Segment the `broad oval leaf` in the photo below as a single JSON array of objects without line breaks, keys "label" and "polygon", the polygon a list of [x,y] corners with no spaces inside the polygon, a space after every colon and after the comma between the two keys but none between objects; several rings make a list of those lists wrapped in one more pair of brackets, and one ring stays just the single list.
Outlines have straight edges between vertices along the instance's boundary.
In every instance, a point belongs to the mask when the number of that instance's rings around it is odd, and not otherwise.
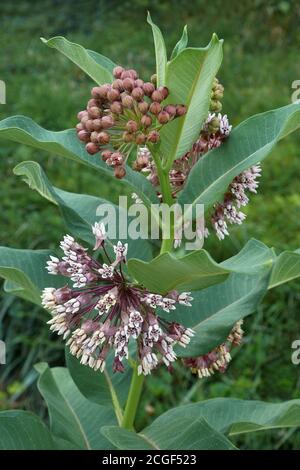
[{"label": "broad oval leaf", "polygon": [[128,268],[131,275],[141,284],[151,291],[165,294],[173,289],[186,290],[198,290],[223,281],[228,277],[230,270],[222,267],[215,262],[205,250],[197,250],[181,258],[176,258],[172,253],[163,253],[149,262],[145,262],[137,259],[130,259],[128,262]]},{"label": "broad oval leaf", "polygon": [[272,288],[297,278],[300,276],[300,250],[293,251],[286,251],[280,254],[277,259],[274,265],[271,275],[270,284],[269,288]]},{"label": "broad oval leaf", "polygon": [[[27,145],[77,161],[97,170],[101,173],[113,178],[113,171],[103,161],[98,158],[92,157],[86,151],[84,146],[79,140],[74,129],[70,129],[56,132],[47,130],[38,125],[30,118],[23,116],[13,116],[0,121],[0,137],[16,142]],[[129,166],[126,167],[127,175],[120,181],[124,184],[125,182],[133,191],[137,193],[144,202],[147,207],[152,203],[158,204],[158,199],[154,189],[150,182],[141,174],[132,170]]]},{"label": "broad oval leaf", "polygon": [[29,412],[20,410],[13,410],[9,411],[4,411],[0,412],[0,450],[54,450],[57,446],[49,430],[39,417]]},{"label": "broad oval leaf", "polygon": [[[119,228],[121,224],[125,219],[130,224],[131,218],[128,217],[125,210],[101,198],[93,196],[81,194],[71,193],[52,186],[46,175],[40,165],[36,162],[29,161],[18,164],[14,169],[14,173],[19,176],[23,176],[23,180],[28,184],[30,188],[36,190],[39,194],[47,199],[51,202],[59,206],[67,226],[74,236],[78,237],[93,246],[95,242],[91,227],[99,218],[97,215],[97,210],[101,205],[105,207],[109,206],[111,210],[112,216],[115,215],[115,221],[112,217],[112,221],[116,228],[115,234],[108,242],[115,243],[119,239]],[[123,241],[128,242],[128,257],[137,257],[147,260],[151,258],[152,251],[150,243],[146,240],[141,239],[133,240],[129,237]]]},{"label": "broad oval leaf", "polygon": [[[221,200],[229,185],[238,174],[261,161],[267,157],[277,142],[300,127],[300,104],[294,103],[277,109],[253,116],[242,123],[233,130],[228,139],[222,146],[209,152],[203,156],[193,168],[190,173],[184,188],[179,197],[180,204],[190,204],[190,211],[197,204],[204,204],[206,210],[216,202]],[[189,217],[189,210],[184,214]]]},{"label": "broad oval leaf", "polygon": [[56,49],[63,54],[79,67],[99,85],[112,81],[113,79],[112,71],[115,65],[111,60],[93,51],[86,50],[85,48],[78,44],[70,42],[66,38],[59,36],[48,39],[41,38],[42,42],[48,46]]},{"label": "broad oval leaf", "polygon": [[132,371],[128,364],[124,373],[112,373],[112,363],[114,358],[112,354],[110,354],[107,360],[107,366],[104,372],[95,371],[89,367],[82,365],[79,360],[72,355],[66,349],[66,363],[73,380],[80,391],[88,400],[103,406],[112,406],[112,397],[114,396],[122,407],[125,403],[128,395]]},{"label": "broad oval leaf", "polygon": [[45,250],[26,250],[4,247],[0,247],[0,277],[5,279],[4,288],[6,292],[16,295],[39,305],[41,302],[40,296],[41,290],[50,285],[54,287],[60,287],[64,284],[61,276],[50,276],[45,268],[47,260],[52,252]]},{"label": "broad oval leaf", "polygon": [[258,431],[265,431],[273,429],[294,427],[300,425],[300,400],[298,399],[288,401],[281,403],[270,403],[259,401],[242,400],[231,398],[216,398],[192,404],[181,406],[168,411],[156,419],[157,426],[164,426],[172,419],[180,421],[187,418],[193,419],[198,418],[203,418],[217,431],[231,436]]},{"label": "broad oval leaf", "polygon": [[211,427],[205,420],[194,415],[187,418],[181,415],[181,419],[173,419],[170,415],[170,419],[165,419],[163,423],[158,423],[156,419],[152,424],[139,433],[120,428],[114,427],[104,427],[101,431],[118,449],[125,450],[231,450],[235,449],[234,445],[223,435]]},{"label": "broad oval leaf", "polygon": [[112,408],[101,406],[91,402],[82,395],[74,383],[67,369],[59,367],[50,369],[47,364],[38,364],[37,370],[41,373],[38,383],[39,390],[46,402],[48,407],[50,419],[50,426],[52,434],[58,438],[69,441],[80,449],[111,449],[112,447],[105,437],[100,434],[100,428],[105,425],[114,425],[116,421]]},{"label": "broad oval leaf", "polygon": [[163,127],[160,134],[161,140],[159,151],[163,159],[164,164],[168,169],[172,164],[173,160],[182,156],[189,150],[198,137],[204,121],[207,117],[209,108],[211,91],[214,79],[221,64],[222,58],[222,41],[214,34],[208,46],[204,48],[186,48],[167,64],[166,83],[170,93],[166,102],[171,103],[181,103],[187,105],[187,113],[182,117],[175,120]]}]

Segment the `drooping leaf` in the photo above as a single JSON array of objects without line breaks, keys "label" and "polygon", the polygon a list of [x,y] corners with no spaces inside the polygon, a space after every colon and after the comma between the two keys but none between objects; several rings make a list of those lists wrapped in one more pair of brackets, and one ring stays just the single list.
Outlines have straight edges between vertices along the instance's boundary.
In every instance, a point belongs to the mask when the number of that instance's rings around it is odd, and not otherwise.
[{"label": "drooping leaf", "polygon": [[46,402],[48,407],[50,419],[50,426],[52,434],[58,438],[69,441],[80,449],[112,449],[111,444],[100,433],[100,428],[105,425],[114,425],[116,421],[112,408],[98,405],[87,400],[80,392],[74,383],[67,369],[59,367],[51,369],[45,364],[39,364],[37,368],[41,375],[38,382],[38,386],[39,390]]},{"label": "drooping leaf", "polygon": [[69,41],[66,38],[59,36],[48,39],[41,38],[42,42],[48,46],[56,49],[68,58],[79,67],[98,84],[110,83],[113,78],[112,71],[115,66],[115,64],[109,59],[96,52],[87,50],[80,45]]},{"label": "drooping leaf", "polygon": [[254,312],[262,299],[267,290],[270,273],[274,259],[274,251],[256,240],[250,240],[238,254],[219,264],[235,271],[225,282],[192,293],[194,299],[190,308],[179,304],[171,315],[163,311],[158,311],[159,315],[168,320],[176,321],[194,329],[195,334],[190,343],[185,349],[178,347],[177,354],[182,357],[197,356],[207,353],[224,341],[232,327],[237,321]]},{"label": "drooping leaf", "polygon": [[0,450],[54,450],[57,446],[49,430],[39,417],[29,412],[20,410],[13,410],[9,411],[4,411],[0,412]]},{"label": "drooping leaf", "polygon": [[183,104],[187,106],[187,113],[182,117],[176,119],[164,126],[160,133],[161,141],[159,151],[166,167],[170,167],[174,159],[181,157],[189,150],[198,137],[204,121],[207,117],[209,108],[211,91],[214,79],[221,64],[222,58],[222,41],[219,40],[215,34],[206,48],[187,48],[182,51],[172,60],[168,63],[166,77],[166,85],[170,92],[166,102],[170,103]]},{"label": "drooping leaf", "polygon": [[50,285],[54,287],[58,287],[63,285],[61,276],[50,276],[45,268],[46,262],[49,258],[51,252],[46,250],[26,250],[4,247],[0,247],[0,277],[5,279],[4,288],[6,292],[16,295],[37,304],[40,304],[40,295],[42,289]]},{"label": "drooping leaf", "polygon": [[[47,130],[38,125],[30,118],[23,116],[13,116],[0,121],[0,137],[23,144],[31,146],[87,165],[105,175],[111,177],[113,176],[113,171],[103,161],[98,158],[93,157],[87,153],[84,146],[77,137],[76,133],[74,129],[56,132]],[[158,199],[152,185],[144,176],[139,173],[134,171],[128,166],[126,175],[121,182],[126,183],[135,192],[136,192],[149,208],[151,202],[158,203]]]},{"label": "drooping leaf", "polygon": [[[119,229],[120,225],[119,220],[126,220],[129,226],[131,219],[127,214],[125,210],[103,199],[93,196],[67,192],[52,186],[46,175],[40,165],[36,162],[29,161],[18,164],[14,169],[15,174],[23,177],[23,179],[29,186],[51,202],[59,206],[67,226],[74,236],[78,237],[93,246],[95,242],[91,227],[99,218],[97,215],[97,208],[104,205],[105,206],[109,205],[115,216],[112,221],[116,228],[116,233],[110,238],[110,242],[115,243],[119,239]],[[133,240],[129,237],[122,241],[128,243],[128,257],[138,257],[142,259],[151,259],[151,244],[146,240],[141,239]]]},{"label": "drooping leaf", "polygon": [[149,262],[145,262],[137,259],[130,259],[128,262],[129,271],[136,280],[152,292],[156,292],[164,294],[174,289],[185,290],[198,290],[223,281],[227,278],[230,272],[228,269],[222,267],[215,262],[205,250],[197,250],[181,258],[176,258],[172,253],[165,253],[160,255]]},{"label": "drooping leaf", "polygon": [[161,423],[157,424],[157,420],[138,434],[128,430],[116,427],[104,427],[101,431],[118,449],[125,450],[231,450],[235,449],[232,443],[223,435],[212,428],[203,418],[199,418],[195,416],[187,418],[187,420],[183,415],[180,420],[171,418],[164,420],[163,425]]},{"label": "drooping leaf", "polygon": [[128,365],[123,373],[118,373],[114,374],[112,371],[112,362],[114,358],[112,354],[108,356],[106,369],[103,374],[99,371],[95,371],[89,367],[82,365],[78,359],[73,356],[66,350],[66,361],[68,368],[73,380],[80,391],[87,399],[95,403],[105,406],[112,406],[112,394],[114,394],[122,407],[125,403],[128,395],[128,393],[132,371]]},{"label": "drooping leaf", "polygon": [[171,56],[171,60],[175,58],[179,53],[187,47],[188,41],[187,25],[185,25],[183,29],[183,31],[182,35],[180,39],[175,46],[172,52]]},{"label": "drooping leaf", "polygon": [[157,426],[164,426],[172,419],[179,422],[183,419],[188,419],[203,418],[217,431],[231,436],[258,431],[265,431],[273,429],[294,427],[300,425],[300,400],[298,399],[288,401],[281,403],[270,403],[259,401],[242,400],[231,398],[216,398],[192,404],[181,406],[168,411],[156,419]]},{"label": "drooping leaf", "polygon": [[300,276],[300,250],[293,251],[286,251],[280,254],[277,259],[274,265],[271,276],[269,288],[272,288],[297,278]]},{"label": "drooping leaf", "polygon": [[[277,109],[253,116],[242,123],[234,129],[226,142],[220,147],[209,152],[203,156],[193,168],[189,175],[188,179],[182,192],[179,198],[180,204],[190,204],[190,210],[197,204],[204,204],[206,210],[216,202],[221,200],[229,185],[238,174],[261,161],[268,156],[277,142],[300,127],[300,104],[294,103]],[[190,215],[187,210],[185,216]]]},{"label": "drooping leaf", "polygon": [[166,76],[167,57],[166,48],[163,36],[158,26],[153,23],[150,13],[148,11],[147,20],[148,24],[151,26],[154,40],[156,63],[157,86],[165,86]]},{"label": "drooping leaf", "polygon": [[231,272],[248,273],[253,273],[265,268],[270,269],[275,259],[275,256],[273,251],[257,240],[251,240],[237,255],[219,264],[217,264],[205,250],[198,250],[190,253],[181,258],[176,257],[170,253],[165,253],[158,256],[149,262],[133,259],[129,260],[128,266],[131,274],[137,281],[152,291],[164,294],[174,289],[183,290],[199,290],[221,282],[225,281]]}]

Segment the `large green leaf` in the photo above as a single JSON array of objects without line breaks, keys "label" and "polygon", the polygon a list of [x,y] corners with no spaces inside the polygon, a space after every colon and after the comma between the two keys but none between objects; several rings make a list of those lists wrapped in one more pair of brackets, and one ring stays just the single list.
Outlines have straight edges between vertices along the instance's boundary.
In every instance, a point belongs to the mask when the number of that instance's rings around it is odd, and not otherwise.
[{"label": "large green leaf", "polygon": [[104,372],[95,371],[89,367],[82,365],[79,360],[72,355],[66,349],[66,361],[68,368],[73,380],[82,394],[88,399],[93,402],[105,406],[111,406],[112,402],[112,397],[116,398],[121,406],[125,404],[128,394],[128,393],[132,371],[128,364],[124,373],[113,374],[112,369],[113,354],[108,355],[107,366]]},{"label": "large green leaf", "polygon": [[[235,177],[243,171],[267,157],[277,142],[300,127],[300,104],[295,103],[264,113],[253,116],[242,123],[234,129],[226,142],[220,147],[209,152],[201,158],[191,171],[184,188],[179,198],[180,204],[190,204],[190,211],[197,204],[204,204],[206,210],[216,202],[221,200],[229,185]],[[189,217],[189,211],[186,211],[185,216]]]},{"label": "large green leaf", "polygon": [[171,56],[171,60],[175,58],[179,53],[187,47],[188,41],[187,25],[185,25],[183,29],[182,35],[180,39],[176,44],[172,52]]},{"label": "large green leaf", "polygon": [[288,401],[281,403],[268,403],[260,401],[249,401],[230,398],[216,398],[192,404],[181,406],[168,411],[156,419],[157,426],[164,426],[172,419],[179,422],[183,419],[188,419],[203,418],[215,429],[230,436],[252,432],[259,431],[300,426],[300,399]]},{"label": "large green leaf", "polygon": [[146,428],[138,434],[121,428],[113,427],[104,427],[101,431],[118,449],[125,450],[221,450],[231,450],[235,449],[232,443],[223,435],[212,428],[205,420],[194,415],[187,418],[181,415],[181,419],[173,419],[170,415],[170,419],[165,419],[162,425],[155,420],[150,426]]},{"label": "large green leaf", "polygon": [[100,428],[105,425],[114,425],[116,422],[112,408],[101,406],[91,402],[82,395],[74,383],[67,369],[58,367],[51,369],[45,364],[40,364],[36,367],[41,374],[38,383],[39,390],[46,402],[48,407],[50,419],[50,426],[52,434],[59,438],[72,443],[80,449],[111,449],[112,447],[104,436],[100,435]]},{"label": "large green leaf", "polygon": [[[91,227],[98,218],[96,214],[97,208],[101,205],[109,205],[116,216],[115,224],[116,228],[116,233],[114,238],[110,238],[110,242],[116,242],[119,238],[119,224],[118,222],[120,215],[127,218],[129,225],[132,218],[127,217],[125,210],[103,199],[93,196],[67,192],[52,186],[46,175],[40,165],[36,162],[29,161],[18,164],[14,169],[15,174],[23,177],[23,179],[29,186],[51,202],[59,206],[68,228],[76,238],[78,237],[93,246],[95,242]],[[151,244],[146,240],[141,239],[133,240],[129,238],[125,240],[128,244],[129,248],[128,257],[138,257],[142,259],[151,259]]]},{"label": "large green leaf", "polygon": [[[77,137],[76,130],[72,129],[56,132],[47,130],[38,125],[30,118],[23,116],[13,116],[0,121],[0,137],[9,139],[9,140],[24,144],[77,161],[89,166],[107,176],[112,177],[114,172],[99,158],[93,157],[87,153],[84,146]],[[128,166],[126,177],[120,181],[128,184],[131,189],[138,194],[143,201],[149,207],[151,202],[158,203],[158,199],[151,183],[141,174],[134,171]]]},{"label": "large green leaf", "polygon": [[205,250],[194,251],[179,259],[171,253],[165,253],[158,256],[149,262],[133,259],[129,260],[128,266],[131,274],[137,281],[152,291],[164,294],[174,289],[185,290],[199,290],[221,282],[225,281],[231,272],[248,273],[256,273],[263,268],[270,269],[275,258],[274,252],[262,243],[256,240],[251,240],[237,255],[219,264],[216,263]]},{"label": "large green leaf", "polygon": [[54,287],[58,287],[63,285],[62,277],[56,276],[50,276],[45,268],[46,262],[49,258],[51,252],[46,250],[26,250],[4,247],[0,247],[0,277],[5,279],[4,288],[6,292],[16,295],[37,304],[41,303],[40,294],[42,289],[50,285]]},{"label": "large green leaf", "polygon": [[128,267],[131,274],[137,281],[151,291],[165,294],[173,289],[188,290],[198,290],[223,281],[227,278],[230,272],[228,269],[222,267],[215,262],[205,250],[197,250],[181,258],[176,258],[172,253],[165,253],[160,255],[149,262],[134,259],[128,260]]},{"label": "large green leaf", "polygon": [[52,48],[56,49],[67,57],[79,67],[99,85],[112,81],[113,78],[112,71],[115,65],[111,60],[93,51],[86,50],[85,48],[78,44],[70,42],[62,36],[58,36],[49,39],[41,38],[42,42]]},{"label": "large green leaf", "polygon": [[270,283],[270,288],[272,288],[297,278],[300,276],[300,250],[293,251],[286,251],[280,254],[277,259],[274,265],[271,276]]},{"label": "large green leaf", "polygon": [[156,63],[157,86],[165,86],[166,76],[167,57],[166,48],[163,36],[158,26],[153,23],[150,13],[148,11],[147,22],[151,25],[154,40]]},{"label": "large green leaf", "polygon": [[4,411],[0,412],[0,450],[52,450],[57,447],[49,430],[38,416],[26,411],[16,410]]},{"label": "large green leaf", "polygon": [[184,155],[191,147],[198,137],[204,121],[208,114],[211,92],[213,81],[221,64],[222,58],[222,42],[214,34],[208,46],[204,48],[187,48],[182,51],[172,60],[168,63],[166,77],[166,85],[170,92],[167,102],[172,103],[181,103],[187,105],[187,113],[182,117],[173,121],[164,127],[161,132],[161,142],[159,151],[167,168],[172,165],[173,160]]}]

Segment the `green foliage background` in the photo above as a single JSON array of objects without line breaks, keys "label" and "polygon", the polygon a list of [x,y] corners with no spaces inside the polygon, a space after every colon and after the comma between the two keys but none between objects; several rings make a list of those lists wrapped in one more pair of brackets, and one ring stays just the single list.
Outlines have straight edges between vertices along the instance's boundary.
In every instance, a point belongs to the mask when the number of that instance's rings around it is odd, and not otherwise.
[{"label": "green foliage background", "polygon": [[[237,0],[191,1],[186,0],[72,1],[44,0],[39,2],[21,1],[1,4],[0,23],[1,69],[0,77],[7,85],[7,105],[0,105],[0,118],[15,114],[26,114],[46,128],[59,130],[75,126],[77,112],[85,107],[92,84],[81,71],[56,51],[46,48],[38,38],[60,35],[106,55],[122,65],[136,67],[144,79],[154,72],[154,57],[151,31],[145,20],[149,8],[153,18],[163,31],[170,52],[186,22],[189,26],[190,45],[206,45],[213,31],[225,39],[225,58],[219,77],[225,88],[223,107],[233,125],[253,114],[290,103],[293,81],[300,78],[299,56],[300,42],[300,6],[298,1]],[[268,294],[256,315],[247,320],[245,344],[237,351],[228,372],[200,382],[178,364],[172,376],[162,369],[148,379],[138,423],[141,428],[163,411],[177,404],[219,396],[280,401],[300,397],[300,368],[291,363],[291,342],[300,337],[299,317],[300,297],[299,283],[289,283]],[[1,141],[0,150],[1,186],[1,245],[22,248],[47,248],[56,246],[65,229],[56,208],[40,198],[12,174],[12,169],[19,161],[33,159],[40,162],[55,185],[70,191],[90,193],[117,200],[116,185],[73,163],[48,156],[35,150]],[[251,197],[246,224],[231,231],[232,236],[222,243],[212,236],[206,246],[216,260],[224,259],[238,251],[251,236],[279,250],[300,248],[300,198],[299,187],[300,165],[300,133],[280,142],[270,158],[264,162],[259,195]],[[35,391],[35,373],[31,366],[42,359],[56,366],[63,363],[63,345],[49,335],[45,322],[47,315],[38,308],[7,295],[0,304],[0,338],[7,342],[7,366],[0,366],[0,409],[23,407],[44,413]],[[299,432],[293,429],[249,436],[237,444],[250,448],[300,448]]]}]

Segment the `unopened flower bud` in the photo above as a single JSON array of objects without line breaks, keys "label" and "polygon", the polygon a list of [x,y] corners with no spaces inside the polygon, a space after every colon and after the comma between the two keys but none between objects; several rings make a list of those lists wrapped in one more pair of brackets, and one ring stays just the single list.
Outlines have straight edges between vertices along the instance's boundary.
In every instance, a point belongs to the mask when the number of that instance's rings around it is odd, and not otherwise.
[{"label": "unopened flower bud", "polygon": [[121,152],[113,152],[110,157],[108,161],[106,162],[108,163],[112,166],[118,166],[123,164],[123,156]]},{"label": "unopened flower bud", "polygon": [[112,82],[112,88],[117,90],[121,92],[122,91],[124,90],[123,83],[124,82],[120,79],[117,79]]},{"label": "unopened flower bud", "polygon": [[168,97],[169,93],[169,89],[167,87],[163,86],[162,86],[157,89],[157,90],[162,93],[163,97],[163,99],[166,99]]},{"label": "unopened flower bud", "polygon": [[110,135],[106,132],[100,132],[98,135],[98,142],[103,145],[105,145],[109,143],[110,139]]},{"label": "unopened flower bud", "polygon": [[90,136],[90,138],[91,142],[96,143],[98,143],[98,133],[97,131],[93,131]]},{"label": "unopened flower bud", "polygon": [[77,115],[78,120],[81,120],[83,117],[88,115],[87,111],[83,110],[85,111],[80,111]]},{"label": "unopened flower bud", "polygon": [[110,85],[106,84],[103,85],[98,88],[98,95],[103,99],[107,99],[107,95],[110,90]]},{"label": "unopened flower bud", "polygon": [[161,110],[161,106],[160,103],[156,102],[155,102],[151,103],[151,104],[149,109],[151,113],[155,115],[159,114]]},{"label": "unopened flower bud", "polygon": [[101,117],[101,112],[99,108],[94,106],[90,108],[89,107],[88,114],[91,119],[96,119],[100,117]]},{"label": "unopened flower bud", "polygon": [[123,80],[127,78],[132,78],[131,74],[128,70],[124,70],[122,73],[120,78]]},{"label": "unopened flower bud", "polygon": [[103,116],[105,117],[101,118],[101,124],[104,129],[106,129],[114,126],[114,121],[112,117],[110,116]]},{"label": "unopened flower bud", "polygon": [[144,97],[144,92],[142,88],[138,87],[137,87],[132,90],[131,95],[136,101],[141,101]]},{"label": "unopened flower bud", "polygon": [[144,82],[142,79],[138,79],[136,80],[135,81],[135,87],[138,87],[143,88]]},{"label": "unopened flower bud", "polygon": [[99,107],[99,102],[100,104],[99,100],[98,100],[94,98],[93,98],[89,100],[87,104],[87,108],[95,107]]},{"label": "unopened flower bud", "polygon": [[138,125],[136,121],[132,120],[131,120],[126,123],[126,128],[128,132],[133,133],[137,131],[138,129]]},{"label": "unopened flower bud", "polygon": [[80,130],[84,130],[83,124],[81,122],[77,124],[76,127],[77,132],[82,131]]},{"label": "unopened flower bud", "polygon": [[146,114],[148,112],[149,106],[147,102],[143,101],[142,101],[138,104],[138,108],[139,110],[142,114]]},{"label": "unopened flower bud", "polygon": [[223,98],[224,94],[224,87],[220,84],[219,84],[214,91],[214,93],[213,97],[215,100],[219,100]]},{"label": "unopened flower bud", "polygon": [[106,150],[102,151],[102,157],[103,161],[105,161],[112,156],[113,152],[109,150]]},{"label": "unopened flower bud", "polygon": [[162,111],[158,114],[157,118],[159,122],[159,123],[164,124],[165,124],[170,121],[170,116],[166,111]]},{"label": "unopened flower bud", "polygon": [[186,115],[186,106],[184,105],[176,105],[176,116],[179,117],[184,115],[185,113]]},{"label": "unopened flower bud", "polygon": [[100,131],[102,127],[101,120],[102,119],[94,119],[93,122],[93,129],[96,131]]},{"label": "unopened flower bud", "polygon": [[135,140],[136,144],[141,145],[145,143],[146,141],[146,136],[142,133],[141,132],[137,134]]},{"label": "unopened flower bud", "polygon": [[123,85],[124,89],[130,92],[133,90],[134,86],[134,80],[132,78],[128,77],[123,80]]},{"label": "unopened flower bud", "polygon": [[126,173],[126,171],[124,167],[122,166],[116,166],[114,170],[114,174],[116,178],[121,179],[125,177]]},{"label": "unopened flower bud", "polygon": [[169,104],[171,105],[168,105],[164,107],[164,111],[165,111],[171,116],[169,117],[174,117],[176,114],[176,107],[177,106]]},{"label": "unopened flower bud", "polygon": [[152,120],[150,116],[149,115],[146,115],[142,116],[141,120],[141,124],[146,128],[151,126],[152,122]]},{"label": "unopened flower bud", "polygon": [[92,155],[98,152],[99,150],[99,146],[96,144],[92,142],[88,142],[86,145],[86,151],[90,154]]},{"label": "unopened flower bud", "polygon": [[94,99],[98,99],[102,97],[100,95],[100,91],[101,87],[99,86],[95,86],[97,87],[93,87],[91,91],[91,95]]},{"label": "unopened flower bud", "polygon": [[83,142],[88,142],[90,137],[90,133],[85,130],[82,130],[78,132],[78,138]]},{"label": "unopened flower bud", "polygon": [[132,97],[130,95],[124,94],[121,99],[122,99],[122,105],[127,108],[132,108],[134,101]]},{"label": "unopened flower bud", "polygon": [[159,140],[160,136],[158,131],[154,130],[152,131],[148,134],[147,140],[150,142],[155,143],[157,143]]},{"label": "unopened flower bud", "polygon": [[132,133],[125,131],[122,135],[122,140],[127,143],[130,142],[132,142],[134,139],[134,137]]},{"label": "unopened flower bud", "polygon": [[150,77],[152,78],[150,79],[152,83],[156,86],[157,80],[157,76],[158,75],[154,74]]},{"label": "unopened flower bud", "polygon": [[147,96],[151,96],[155,89],[154,85],[152,83],[148,82],[147,82],[143,84],[143,88],[144,92],[146,95]]},{"label": "unopened flower bud", "polygon": [[120,98],[120,94],[119,90],[112,88],[107,92],[107,99],[112,102],[113,102],[119,99]]},{"label": "unopened flower bud", "polygon": [[213,112],[220,112],[222,108],[222,103],[219,101],[215,100],[211,100],[210,103],[210,110]]},{"label": "unopened flower bud", "polygon": [[131,77],[135,80],[139,79],[138,78],[138,74],[136,70],[134,69],[129,69],[128,72],[129,72]]},{"label": "unopened flower bud", "polygon": [[92,131],[94,130],[93,120],[92,119],[88,119],[85,124],[86,129],[91,132]]},{"label": "unopened flower bud", "polygon": [[159,102],[163,101],[164,97],[162,92],[158,90],[156,90],[152,93],[151,98],[152,100],[161,103]]},{"label": "unopened flower bud", "polygon": [[121,114],[122,112],[122,104],[118,101],[114,101],[110,106],[110,108],[111,112],[117,114]]},{"label": "unopened flower bud", "polygon": [[84,115],[81,119],[81,124],[85,127],[88,120],[89,120],[88,113],[85,114],[87,115]]},{"label": "unopened flower bud", "polygon": [[113,76],[118,79],[120,78],[124,70],[125,69],[121,66],[116,66],[113,70]]}]

